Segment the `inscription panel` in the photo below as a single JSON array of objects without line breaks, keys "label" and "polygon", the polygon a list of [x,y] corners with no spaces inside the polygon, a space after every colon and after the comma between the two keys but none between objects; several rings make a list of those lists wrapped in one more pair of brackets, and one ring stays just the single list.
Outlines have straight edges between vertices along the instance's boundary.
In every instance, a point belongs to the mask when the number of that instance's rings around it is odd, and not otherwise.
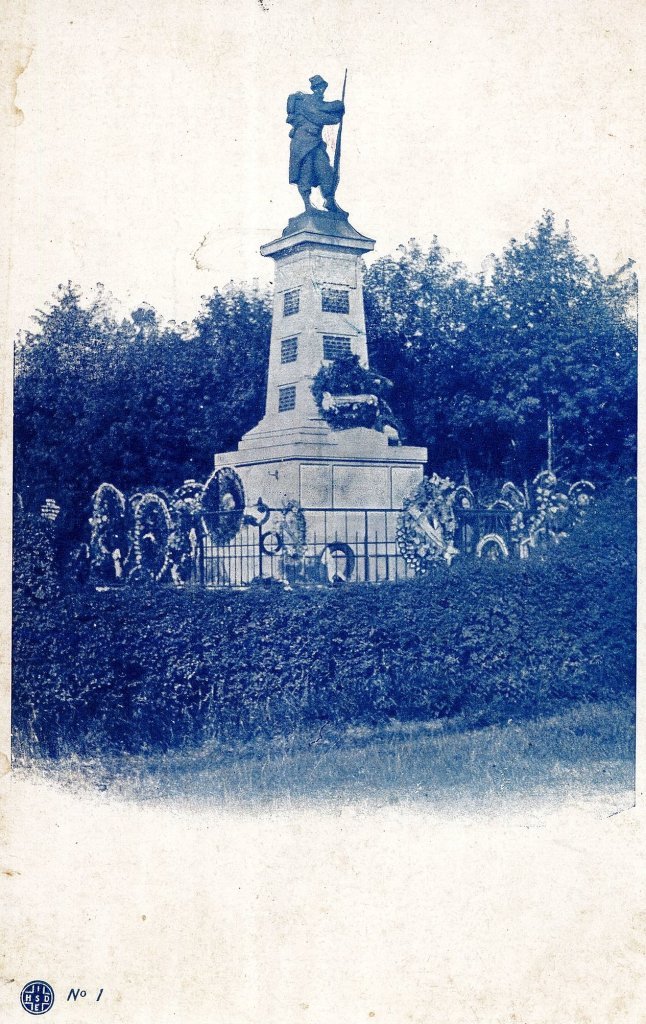
[{"label": "inscription panel", "polygon": [[390,506],[390,484],[388,468],[384,466],[357,466],[335,465],[333,475],[333,504],[335,508],[343,507],[366,508],[385,508]]},{"label": "inscription panel", "polygon": [[313,465],[301,464],[300,469],[300,497],[301,505],[306,508],[325,508],[330,507],[332,500],[332,465]]},{"label": "inscription panel", "polygon": [[356,258],[352,257],[345,259],[333,256],[322,257],[318,255],[313,255],[311,270],[313,279],[321,285],[337,285],[353,289],[357,287],[357,265]]}]

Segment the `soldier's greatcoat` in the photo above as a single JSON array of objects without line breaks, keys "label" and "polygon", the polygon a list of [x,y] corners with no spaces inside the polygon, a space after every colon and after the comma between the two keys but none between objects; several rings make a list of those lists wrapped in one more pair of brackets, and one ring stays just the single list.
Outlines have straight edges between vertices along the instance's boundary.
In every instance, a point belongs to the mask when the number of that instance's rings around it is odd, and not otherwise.
[{"label": "soldier's greatcoat", "polygon": [[[300,183],[303,162],[310,153],[314,156],[314,150],[319,150],[315,164],[320,164],[322,157],[331,173],[331,167],[326,153],[327,148],[322,138],[322,127],[340,123],[344,112],[344,104],[340,101],[325,102],[319,95],[297,92],[289,96],[287,102],[287,122],[293,126],[290,135],[289,181],[296,184]],[[308,181],[307,184],[313,186],[322,183],[319,181]]]}]

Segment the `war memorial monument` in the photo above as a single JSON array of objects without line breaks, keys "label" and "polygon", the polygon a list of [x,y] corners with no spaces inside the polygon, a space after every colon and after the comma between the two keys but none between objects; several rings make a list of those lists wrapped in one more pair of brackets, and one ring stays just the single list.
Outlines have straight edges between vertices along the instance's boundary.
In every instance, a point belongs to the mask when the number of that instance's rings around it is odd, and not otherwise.
[{"label": "war memorial monument", "polygon": [[[363,298],[361,257],[374,249],[375,241],[355,229],[334,198],[338,184],[343,102],[324,100],[326,84],[319,75],[311,78],[311,94],[298,92],[287,99],[288,121],[291,125],[290,182],[296,184],[306,209],[289,220],[281,235],[260,248],[263,255],[275,261],[274,301],[264,418],[242,438],[236,451],[215,455],[216,468],[233,467],[242,479],[248,505],[261,499],[273,508],[296,499],[304,509],[364,510],[370,508],[399,509],[421,479],[427,458],[426,448],[401,445],[396,430],[379,418],[379,397],[374,395],[326,395],[328,407],[363,406],[374,409],[375,425],[335,428],[327,421],[312,392],[312,383],[322,364],[354,354],[363,368],[369,369]],[[334,163],[330,162],[321,129],[328,124],[340,124]],[[311,205],[311,188],[320,187],[326,209],[322,210]]]},{"label": "war memorial monument", "polygon": [[[562,538],[584,511],[595,489],[590,481],[580,480],[564,490],[549,466],[533,480],[534,497],[508,480],[495,501],[479,507],[466,479],[459,486],[435,474],[426,477],[427,448],[406,444],[401,427],[388,402],[392,383],[370,367],[365,322],[361,257],[374,250],[375,240],[357,231],[335,199],[339,182],[345,87],[342,100],[326,101],[327,82],[317,74],[310,79],[310,92],[294,92],[287,99],[287,122],[290,126],[289,181],[296,186],[305,209],[289,219],[280,236],[261,246],[261,253],[276,264],[264,416],[240,439],[236,450],[215,453],[213,472],[204,484],[188,479],[171,495],[152,492],[127,496],[105,483],[94,494],[90,559],[109,579],[142,576],[160,581],[170,578],[177,585],[244,587],[257,580],[313,584],[391,581],[426,572],[437,559],[449,563],[458,555],[491,558],[528,557],[530,549]],[[324,127],[338,125],[332,161],[323,136]],[[320,189],[323,209],[312,203],[312,190]]]}]

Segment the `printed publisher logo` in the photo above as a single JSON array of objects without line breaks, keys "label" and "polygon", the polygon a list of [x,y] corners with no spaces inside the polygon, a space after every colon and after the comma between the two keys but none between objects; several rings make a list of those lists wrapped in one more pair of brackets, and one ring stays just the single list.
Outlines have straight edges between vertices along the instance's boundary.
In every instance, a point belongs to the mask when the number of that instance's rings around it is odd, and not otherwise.
[{"label": "printed publisher logo", "polygon": [[45,981],[32,981],[25,985],[21,992],[20,997],[21,1004],[26,1011],[33,1015],[40,1015],[46,1013],[52,1008],[54,1001],[54,992],[52,987]]}]

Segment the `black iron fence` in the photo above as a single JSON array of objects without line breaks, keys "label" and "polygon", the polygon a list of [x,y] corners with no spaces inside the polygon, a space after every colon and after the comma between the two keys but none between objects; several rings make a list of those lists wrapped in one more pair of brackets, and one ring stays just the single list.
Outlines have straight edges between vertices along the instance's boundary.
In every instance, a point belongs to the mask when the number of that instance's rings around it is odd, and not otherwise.
[{"label": "black iron fence", "polygon": [[362,509],[325,509],[303,508],[305,528],[301,537],[284,528],[279,510],[269,510],[268,520],[261,524],[244,524],[238,534],[226,545],[215,545],[207,534],[201,541],[198,558],[198,578],[205,586],[244,586],[256,579],[273,579],[291,582],[325,583],[336,582],[374,582],[406,578],[412,574],[397,546],[397,530],[398,510],[378,508]]},{"label": "black iron fence", "polygon": [[511,554],[519,554],[518,546],[512,534],[513,511],[505,509],[484,509],[471,508],[455,510],[458,526],[455,539],[455,544],[460,554],[491,558],[506,557]]},{"label": "black iron fence", "polygon": [[[415,569],[400,550],[397,538],[400,510],[379,508],[355,509],[303,508],[304,531],[286,529],[281,510],[267,510],[267,518],[261,523],[244,522],[235,537],[226,544],[216,544],[208,534],[201,537],[196,548],[194,582],[209,587],[243,587],[259,580],[276,580],[291,583],[326,584],[340,582],[395,582],[415,576]],[[511,514],[505,510],[486,510],[456,509],[457,526],[454,542],[459,554],[491,558],[504,557],[512,553]]]}]

